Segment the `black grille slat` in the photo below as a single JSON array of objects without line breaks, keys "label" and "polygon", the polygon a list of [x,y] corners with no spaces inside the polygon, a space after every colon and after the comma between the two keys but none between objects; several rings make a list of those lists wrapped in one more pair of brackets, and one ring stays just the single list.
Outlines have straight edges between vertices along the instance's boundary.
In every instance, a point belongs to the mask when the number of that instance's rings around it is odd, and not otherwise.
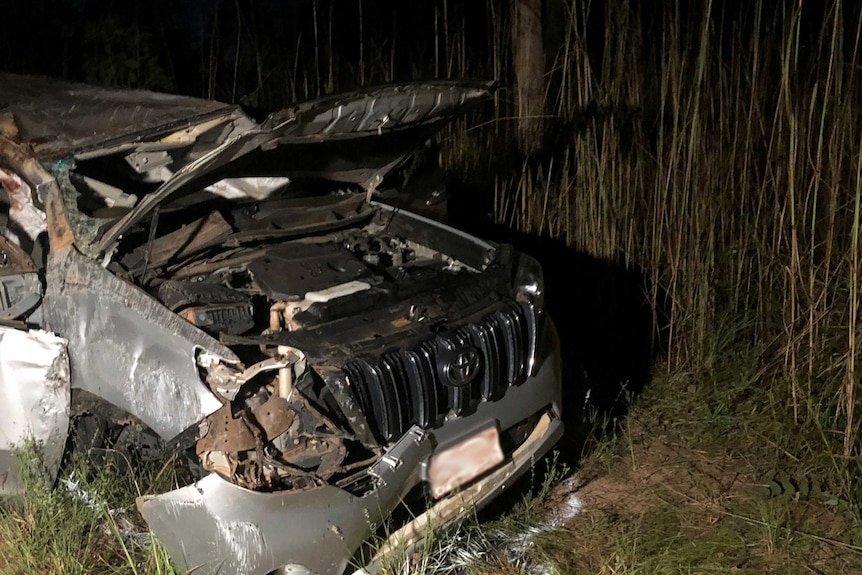
[{"label": "black grille slat", "polygon": [[[500,399],[509,386],[522,384],[529,376],[530,360],[535,350],[536,334],[536,319],[531,305],[514,303],[455,329],[441,332],[409,349],[398,349],[385,352],[379,358],[355,359],[342,368],[350,380],[351,386],[375,434],[387,442],[397,438],[413,425],[430,428],[440,425],[447,416],[464,416],[474,412],[480,401]],[[466,348],[478,353],[480,364],[474,379],[465,385],[454,385],[446,375],[454,373],[451,362]]]},{"label": "black grille slat", "polygon": [[489,351],[490,353],[485,361],[493,366],[494,387],[501,388],[496,392],[502,394],[504,391],[504,378],[502,374],[503,369],[502,365],[503,357],[501,341],[501,337],[494,323],[491,318],[485,318],[484,326],[488,334]]},{"label": "black grille slat", "polygon": [[511,318],[503,312],[496,312],[494,319],[502,336],[504,353],[505,360],[501,359],[501,365],[505,370],[505,380],[514,382],[517,376],[515,363],[515,341],[513,335],[514,327]]},{"label": "black grille slat", "polygon": [[422,402],[419,391],[415,385],[415,381],[402,358],[400,351],[384,353],[382,364],[388,367],[387,372],[391,378],[394,388],[398,394],[401,417],[402,421],[419,421],[422,408]]},{"label": "black grille slat", "polygon": [[480,389],[482,398],[489,400],[495,400],[502,396],[504,389],[501,383],[498,373],[498,367],[494,360],[496,353],[492,345],[490,332],[485,326],[478,324],[473,324],[469,326],[471,334],[471,340],[474,346],[478,348],[484,361],[483,369],[481,374]]},{"label": "black grille slat", "polygon": [[376,369],[366,361],[360,359],[352,362],[344,369],[348,375],[352,389],[354,389],[361,406],[369,421],[373,421],[376,431],[385,437],[391,433],[390,426],[390,419],[388,415],[381,382]]},{"label": "black grille slat", "polygon": [[514,360],[516,376],[512,383],[519,386],[526,379],[527,359],[526,338],[526,327],[518,310],[514,309],[511,314],[515,327],[513,333],[515,340],[515,347],[514,345],[515,355]]},{"label": "black grille slat", "polygon": [[404,399],[404,390],[400,388],[403,380],[398,378],[397,371],[391,363],[384,358],[380,363],[378,369],[381,377],[383,393],[386,400],[386,409],[390,422],[390,433],[386,439],[395,439],[404,429],[404,423],[410,420],[406,415],[407,408]]},{"label": "black grille slat", "polygon": [[425,345],[429,342],[423,342],[415,353],[419,366],[419,370],[428,393],[430,416],[429,420],[431,425],[436,425],[440,418],[440,414],[445,411],[443,396],[440,392],[436,372],[436,366],[434,360],[434,352],[433,345]]},{"label": "black grille slat", "polygon": [[417,423],[424,428],[430,427],[434,422],[436,411],[436,389],[433,384],[433,379],[430,374],[423,373],[422,366],[417,354],[411,351],[399,350],[399,356],[407,376],[408,386],[411,391],[411,400],[414,406],[413,414]]}]

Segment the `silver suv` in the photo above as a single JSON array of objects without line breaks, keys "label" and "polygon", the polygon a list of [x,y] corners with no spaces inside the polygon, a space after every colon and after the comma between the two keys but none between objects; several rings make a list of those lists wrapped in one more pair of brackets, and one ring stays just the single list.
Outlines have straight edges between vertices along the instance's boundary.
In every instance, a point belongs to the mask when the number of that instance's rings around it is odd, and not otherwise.
[{"label": "silver suv", "polygon": [[433,82],[384,86],[299,104],[256,122],[240,108],[216,102],[140,91],[110,90],[34,77],[0,75],[0,386],[0,493],[20,490],[13,449],[30,437],[42,442],[46,466],[56,475],[69,432],[95,419],[111,436],[150,437],[161,449],[189,454],[192,481],[176,490],[140,497],[138,510],[180,567],[199,573],[340,573],[360,560],[357,552],[410,493],[432,501],[426,512],[395,527],[368,565],[370,570],[396,545],[416,545],[429,527],[447,524],[496,496],[561,437],[559,345],[552,321],[543,313],[543,271],[534,259],[442,224],[431,209],[446,196],[421,184],[420,166],[441,126],[489,98],[490,85],[464,82]]}]

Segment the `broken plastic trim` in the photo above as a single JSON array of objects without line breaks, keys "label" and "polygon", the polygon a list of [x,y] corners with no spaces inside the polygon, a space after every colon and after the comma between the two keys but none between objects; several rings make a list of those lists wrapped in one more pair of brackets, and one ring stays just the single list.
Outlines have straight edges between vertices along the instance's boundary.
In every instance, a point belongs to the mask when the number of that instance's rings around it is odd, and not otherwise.
[{"label": "broken plastic trim", "polygon": [[241,371],[235,364],[225,363],[223,359],[211,353],[202,351],[197,356],[196,361],[198,365],[205,370],[205,379],[212,391],[227,401],[233,401],[241,387],[254,378],[264,373],[278,371],[278,394],[288,400],[294,383],[307,372],[307,360],[304,353],[297,349],[287,346],[279,346],[277,356],[259,362]]},{"label": "broken plastic trim", "polygon": [[423,542],[432,529],[447,525],[462,515],[464,509],[480,507],[513,482],[527,470],[532,462],[543,455],[562,435],[562,425],[558,417],[551,412],[546,412],[539,420],[525,442],[514,451],[509,461],[472,485],[440,501],[422,514],[390,535],[378,549],[376,554],[365,568],[355,571],[352,575],[377,575],[383,572],[387,560],[400,551],[414,552]]}]

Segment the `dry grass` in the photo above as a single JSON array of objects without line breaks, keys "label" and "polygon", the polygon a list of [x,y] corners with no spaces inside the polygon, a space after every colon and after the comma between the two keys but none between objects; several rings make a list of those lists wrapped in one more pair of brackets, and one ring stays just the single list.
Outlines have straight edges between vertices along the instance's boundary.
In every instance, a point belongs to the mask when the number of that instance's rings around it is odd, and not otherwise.
[{"label": "dry grass", "polygon": [[[549,80],[555,115],[563,127],[544,156],[524,160],[514,171],[496,163],[494,214],[497,222],[525,232],[559,239],[590,255],[642,269],[650,280],[646,286],[657,320],[667,322],[666,364],[658,370],[651,407],[640,415],[661,422],[624,422],[619,442],[599,441],[585,465],[605,467],[585,493],[593,496],[593,511],[549,538],[541,553],[560,573],[799,572],[854,572],[860,564],[860,399],[859,395],[860,205],[862,198],[862,88],[859,84],[862,11],[843,2],[781,4],[778,9],[756,1],[733,7],[705,0],[696,8],[674,2],[651,5],[570,3],[568,35]],[[825,486],[828,498],[757,498],[749,489],[778,475]],[[449,160],[469,174],[501,154],[489,128],[486,142],[473,133]],[[505,134],[511,110],[501,101],[497,112]],[[597,50],[593,22],[603,22],[602,47]],[[603,503],[600,498],[618,498],[618,505]]]},{"label": "dry grass", "polygon": [[4,575],[29,575],[34,573],[49,575],[144,574],[173,575],[175,571],[163,547],[148,534],[133,509],[134,497],[144,489],[169,486],[170,467],[151,464],[139,468],[133,473],[125,466],[110,465],[96,469],[77,455],[66,467],[63,476],[55,487],[47,484],[41,471],[38,447],[31,446],[18,453],[26,492],[21,498],[0,501],[0,572]]},{"label": "dry grass", "polygon": [[[832,573],[855,573],[862,562],[862,525],[858,521],[859,508],[840,504],[828,485],[814,489],[800,488],[806,478],[822,481],[829,477],[808,466],[819,459],[810,456],[794,465],[782,450],[792,443],[782,438],[781,429],[767,426],[760,414],[732,416],[737,426],[729,431],[720,421],[724,416],[713,406],[716,396],[709,388],[723,382],[706,380],[671,402],[666,399],[681,382],[662,377],[633,410],[617,440],[608,444],[605,452],[587,458],[579,472],[580,483],[574,491],[582,505],[582,512],[564,526],[538,539],[531,556],[550,573]],[[779,481],[788,487],[768,490],[780,468],[794,475]],[[555,491],[571,491],[571,487],[561,485]],[[763,440],[766,431],[773,443]]]}]

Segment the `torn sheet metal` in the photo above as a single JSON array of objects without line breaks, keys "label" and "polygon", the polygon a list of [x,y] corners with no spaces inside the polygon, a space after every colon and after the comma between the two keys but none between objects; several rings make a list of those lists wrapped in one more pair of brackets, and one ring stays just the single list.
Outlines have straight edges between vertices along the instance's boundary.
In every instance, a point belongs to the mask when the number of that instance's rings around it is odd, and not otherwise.
[{"label": "torn sheet metal", "polygon": [[26,331],[0,326],[0,402],[3,412],[0,418],[0,494],[16,493],[22,490],[14,450],[23,446],[30,438],[41,444],[44,466],[50,474],[56,473],[66,441],[69,422],[70,392],[69,363],[66,349],[67,341],[43,330]]},{"label": "torn sheet metal", "polygon": [[75,368],[72,375],[72,386],[92,393],[141,420],[164,439],[171,439],[223,405],[202,380],[196,361],[198,350],[204,350],[230,364],[240,364],[239,359],[231,350],[173,313],[142,290],[122,280],[73,249],[51,253],[48,264],[47,287],[43,308],[47,328],[68,337],[71,358]]},{"label": "torn sheet metal", "polygon": [[162,265],[173,259],[183,258],[189,255],[220,243],[226,239],[233,231],[231,227],[218,212],[213,212],[205,216],[189,222],[177,230],[160,237],[137,248],[124,261],[124,265],[133,270],[138,270],[148,266],[155,267]]},{"label": "torn sheet metal", "polygon": [[141,135],[153,130],[161,132],[174,131],[202,122],[209,118],[226,116],[238,111],[235,106],[208,100],[136,90],[103,88],[44,77],[9,74],[0,74],[0,110],[14,118],[16,136],[22,143],[29,144],[39,158],[66,157],[99,148],[104,149],[122,142],[140,140]]},{"label": "torn sheet metal", "polygon": [[41,284],[37,274],[32,273],[7,276],[0,276],[0,320],[13,320],[24,316],[38,305],[41,298]]},{"label": "torn sheet metal", "polygon": [[23,317],[41,302],[42,286],[35,265],[32,260],[19,246],[0,234],[0,320],[13,320]]}]

